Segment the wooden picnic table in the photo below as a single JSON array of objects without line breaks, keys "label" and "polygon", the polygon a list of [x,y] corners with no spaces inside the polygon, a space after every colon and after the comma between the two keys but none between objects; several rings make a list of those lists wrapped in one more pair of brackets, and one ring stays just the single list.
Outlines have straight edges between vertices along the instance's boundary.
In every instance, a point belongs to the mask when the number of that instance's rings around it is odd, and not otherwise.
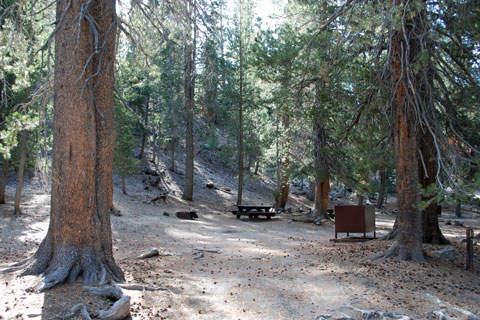
[{"label": "wooden picnic table", "polygon": [[267,219],[271,219],[271,217],[276,215],[277,212],[270,210],[274,207],[267,205],[237,205],[235,206],[239,209],[231,212],[235,214],[237,219],[239,219],[241,215],[247,215],[250,219],[257,218],[261,215],[263,215],[267,217]]}]

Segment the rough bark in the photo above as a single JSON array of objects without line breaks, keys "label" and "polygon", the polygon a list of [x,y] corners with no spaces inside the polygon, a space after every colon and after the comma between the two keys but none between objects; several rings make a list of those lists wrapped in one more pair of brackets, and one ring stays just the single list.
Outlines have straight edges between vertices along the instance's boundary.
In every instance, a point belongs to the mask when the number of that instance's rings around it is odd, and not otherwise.
[{"label": "rough bark", "polygon": [[[114,261],[109,209],[109,186],[112,182],[112,170],[115,139],[113,90],[114,86],[114,41],[116,32],[115,9],[115,1],[76,1],[58,0],[57,5],[57,21],[60,25],[55,37],[54,130],[51,205],[50,223],[47,233],[23,274],[42,274],[44,278],[42,289],[47,289],[65,281],[72,282],[81,276],[84,282],[95,283],[103,283],[109,280],[123,281],[123,273]],[[88,18],[78,19],[83,11]],[[92,36],[93,32],[98,32],[98,38]]]},{"label": "rough bark", "polygon": [[5,192],[8,175],[9,166],[9,162],[10,162],[8,158],[4,158],[3,163],[2,175],[2,179],[0,185],[0,204],[4,204],[5,202]]},{"label": "rough bark", "polygon": [[[432,135],[428,132],[424,132],[419,142],[420,146],[419,146],[423,161],[419,161],[418,167],[419,177],[419,183],[424,189],[436,183],[437,162],[434,156],[435,153],[433,149],[434,143]],[[428,207],[422,210],[422,239],[423,243],[444,244],[448,244],[449,242],[443,235],[439,227],[437,211],[437,201],[432,201],[432,195],[422,195],[422,201],[431,201]]]},{"label": "rough bark", "polygon": [[196,26],[194,26],[193,41],[192,40],[191,20],[194,13],[189,2],[186,0],[186,8],[187,32],[184,49],[184,83],[185,99],[186,121],[186,145],[185,149],[186,155],[185,180],[182,199],[192,201],[193,199],[194,173],[194,148],[193,125],[194,100],[195,82],[194,76],[195,72],[194,62],[196,39]]},{"label": "rough bark", "polygon": [[377,200],[376,207],[379,209],[381,209],[383,205],[385,196],[386,176],[386,168],[381,168],[379,171],[379,178],[380,182],[379,189],[379,195]]},{"label": "rough bark", "polygon": [[158,137],[156,133],[155,133],[153,138],[152,147],[153,150],[152,155],[152,163],[154,164],[155,168],[158,168],[157,161],[157,152],[158,146],[157,141],[156,143]]},{"label": "rough bark", "polygon": [[115,210],[114,206],[113,197],[114,190],[113,181],[113,176],[112,179],[112,183],[108,186],[109,192],[108,191],[109,197],[109,209],[110,211],[114,211]]},{"label": "rough bark", "polygon": [[[398,236],[388,251],[378,257],[396,257],[403,260],[425,261],[422,249],[422,225],[421,214],[418,208],[418,204],[420,199],[418,187],[418,159],[417,126],[414,102],[412,98],[414,93],[407,77],[411,76],[406,72],[407,64],[415,62],[419,49],[411,30],[413,25],[413,21],[403,22],[402,28],[393,29],[390,57],[391,77],[393,92],[392,106],[394,117],[394,133],[396,164],[397,197],[398,217]],[[403,1],[397,2],[398,8]]]},{"label": "rough bark", "polygon": [[142,160],[144,156],[144,152],[147,139],[148,135],[149,112],[149,106],[150,96],[147,96],[145,100],[145,106],[144,125],[144,131],[142,137],[141,149],[139,155],[139,159]]},{"label": "rough bark", "polygon": [[[320,109],[316,113],[314,118],[313,129],[314,158],[315,176],[315,195],[313,212],[315,217],[326,218],[326,215],[328,206],[329,180],[328,159],[325,153],[327,144],[327,134],[325,128],[324,118]],[[320,108],[320,104],[318,97],[320,94],[320,90],[319,85],[316,85],[315,90],[316,90],[315,103]]]},{"label": "rough bark", "polygon": [[20,147],[21,149],[20,162],[18,171],[17,184],[15,196],[14,207],[14,214],[21,214],[21,206],[20,208],[21,200],[21,195],[23,183],[24,172],[26,160],[27,142],[27,138],[28,134],[25,130],[21,134],[21,143]]},{"label": "rough bark", "polygon": [[307,194],[307,199],[311,201],[313,201],[315,200],[315,196],[316,182],[314,181],[309,181],[309,190]]}]

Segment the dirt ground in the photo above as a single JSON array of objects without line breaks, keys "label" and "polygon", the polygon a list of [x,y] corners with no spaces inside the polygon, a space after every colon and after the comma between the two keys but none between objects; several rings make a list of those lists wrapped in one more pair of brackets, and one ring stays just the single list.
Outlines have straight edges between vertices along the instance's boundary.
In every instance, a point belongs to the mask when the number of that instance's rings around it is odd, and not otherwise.
[{"label": "dirt ground", "polygon": [[[131,299],[132,319],[363,319],[447,319],[478,319],[480,315],[480,248],[475,246],[476,272],[465,271],[465,244],[460,241],[465,235],[465,227],[445,224],[454,219],[451,212],[444,212],[440,221],[443,232],[455,248],[456,260],[441,259],[433,252],[441,246],[424,245],[428,260],[424,263],[403,262],[392,259],[371,262],[368,258],[387,249],[391,242],[373,241],[362,244],[329,242],[334,236],[333,222],[320,226],[296,221],[306,216],[297,209],[307,210],[311,203],[302,196],[291,196],[292,213],[282,214],[271,219],[236,219],[230,212],[235,201],[234,179],[228,172],[219,175],[200,163],[194,202],[182,201],[180,197],[182,174],[168,173],[167,181],[171,188],[168,205],[160,201],[150,203],[158,192],[155,188],[145,189],[141,176],[130,177],[127,181],[129,195],[120,194],[119,180],[115,180],[115,205],[122,215],[112,217],[112,224],[115,258],[125,273],[127,282],[159,290],[123,290]],[[63,313],[79,302],[85,303],[89,311],[107,308],[109,304],[82,292],[80,284],[61,286],[40,294],[33,289],[40,278],[22,277],[9,273],[0,275],[0,319],[60,319]],[[0,268],[29,257],[45,235],[48,224],[50,196],[33,183],[28,181],[24,190],[23,215],[12,216],[14,184],[9,184],[7,191],[7,204],[0,206]],[[271,192],[266,184],[251,182],[246,187],[244,203],[270,204]],[[376,211],[377,235],[386,234],[393,224],[395,216]],[[200,218],[194,221],[176,219],[174,212],[194,209]],[[466,226],[476,227],[475,234],[480,233],[477,214],[466,212],[463,220]],[[160,250],[160,256],[142,260],[135,257],[153,248]],[[222,189],[205,189],[205,182],[213,182]],[[394,202],[391,198],[385,212],[390,212]],[[83,319],[78,315],[70,319]]]}]

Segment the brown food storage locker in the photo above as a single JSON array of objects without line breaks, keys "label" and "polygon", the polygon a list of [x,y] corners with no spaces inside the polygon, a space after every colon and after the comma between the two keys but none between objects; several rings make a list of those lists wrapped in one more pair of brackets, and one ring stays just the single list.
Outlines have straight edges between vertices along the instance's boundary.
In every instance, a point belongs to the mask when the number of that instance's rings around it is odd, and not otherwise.
[{"label": "brown food storage locker", "polygon": [[346,206],[335,206],[335,237],[337,240],[337,233],[347,233],[347,238],[349,235],[349,233],[363,233],[365,238],[367,232],[374,232],[374,237],[376,237],[375,224],[375,210],[374,206],[354,205],[348,205]]}]

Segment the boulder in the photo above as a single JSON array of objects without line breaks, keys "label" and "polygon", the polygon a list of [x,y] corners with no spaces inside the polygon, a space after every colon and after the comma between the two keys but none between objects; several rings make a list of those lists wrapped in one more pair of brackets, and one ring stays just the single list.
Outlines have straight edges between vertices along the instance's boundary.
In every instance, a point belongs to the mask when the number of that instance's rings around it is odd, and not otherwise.
[{"label": "boulder", "polygon": [[447,259],[452,260],[456,258],[456,254],[454,248],[451,246],[446,246],[446,247],[440,250],[435,251],[435,252],[439,257],[443,259]]}]

